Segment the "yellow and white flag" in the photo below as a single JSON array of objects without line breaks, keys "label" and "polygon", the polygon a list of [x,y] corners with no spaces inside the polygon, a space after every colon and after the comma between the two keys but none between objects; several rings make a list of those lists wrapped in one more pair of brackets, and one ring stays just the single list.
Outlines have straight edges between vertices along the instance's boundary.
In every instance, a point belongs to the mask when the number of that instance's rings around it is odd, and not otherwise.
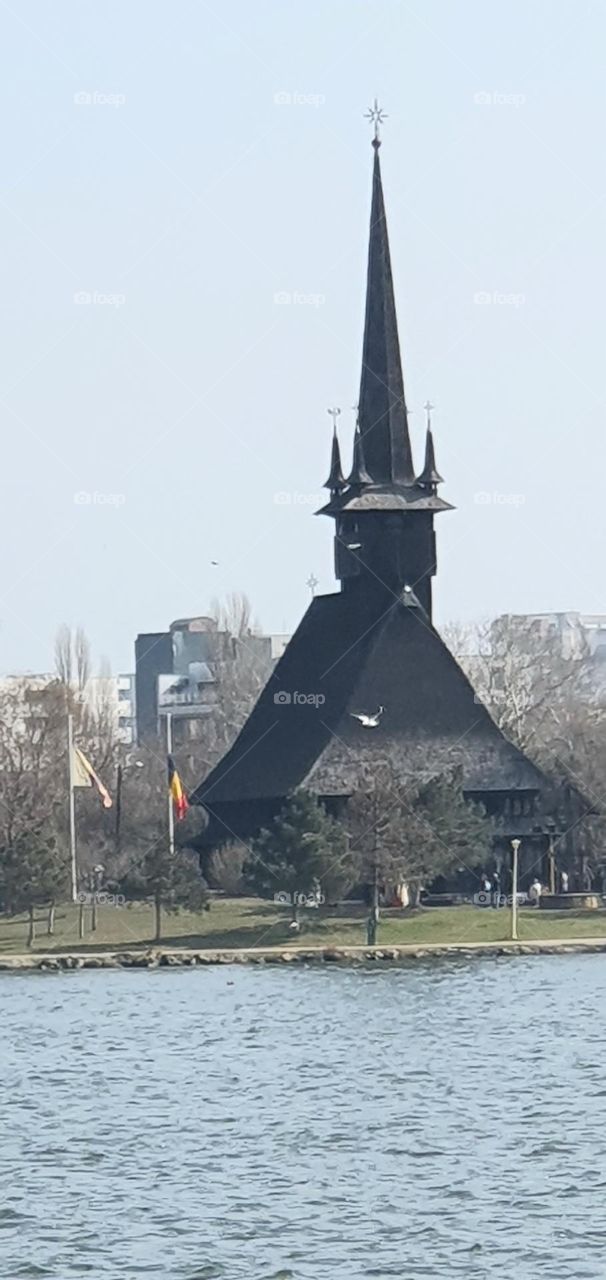
[{"label": "yellow and white flag", "polygon": [[104,808],[108,809],[112,807],[112,799],[107,789],[101,781],[90,762],[84,754],[78,747],[74,747],[72,758],[72,787],[88,787],[95,786]]}]

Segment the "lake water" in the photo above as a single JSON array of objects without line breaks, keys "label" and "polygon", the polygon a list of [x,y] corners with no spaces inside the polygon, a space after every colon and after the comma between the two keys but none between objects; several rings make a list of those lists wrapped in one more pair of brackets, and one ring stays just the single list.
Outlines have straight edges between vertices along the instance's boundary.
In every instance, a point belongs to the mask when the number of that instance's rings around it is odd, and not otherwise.
[{"label": "lake water", "polygon": [[333,1280],[449,1278],[515,1280],[603,1278],[606,1274],[606,1028],[603,1012],[606,966],[603,956],[567,956],[427,961],[406,968],[264,967],[0,975],[2,1123],[0,1153],[0,1276],[5,1280],[46,1277],[56,1280]]}]

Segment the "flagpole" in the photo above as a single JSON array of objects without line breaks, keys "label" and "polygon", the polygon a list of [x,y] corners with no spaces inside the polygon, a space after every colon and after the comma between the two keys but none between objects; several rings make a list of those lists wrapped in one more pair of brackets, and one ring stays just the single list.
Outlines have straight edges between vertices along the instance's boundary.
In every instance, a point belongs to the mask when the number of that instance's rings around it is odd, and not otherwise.
[{"label": "flagpole", "polygon": [[67,714],[67,734],[69,769],[69,815],[71,886],[72,902],[77,903],[77,872],[76,849],[75,802],[75,795],[73,771],[73,715]]},{"label": "flagpole", "polygon": [[[174,809],[172,791],[169,787],[168,804],[168,821],[169,843],[169,850],[170,854],[174,854],[175,849],[174,830]],[[166,742],[167,756],[172,756],[172,715],[169,711],[166,716]]]}]

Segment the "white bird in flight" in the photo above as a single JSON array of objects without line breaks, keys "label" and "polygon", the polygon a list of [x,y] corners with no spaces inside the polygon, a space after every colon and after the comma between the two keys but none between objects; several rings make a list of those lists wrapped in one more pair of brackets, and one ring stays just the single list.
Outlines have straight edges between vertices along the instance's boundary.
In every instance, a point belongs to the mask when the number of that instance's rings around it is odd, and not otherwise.
[{"label": "white bird in flight", "polygon": [[382,715],[385,709],[383,706],[379,706],[377,710],[374,714],[360,713],[350,713],[351,717],[358,720],[363,727],[377,727],[380,721]]}]

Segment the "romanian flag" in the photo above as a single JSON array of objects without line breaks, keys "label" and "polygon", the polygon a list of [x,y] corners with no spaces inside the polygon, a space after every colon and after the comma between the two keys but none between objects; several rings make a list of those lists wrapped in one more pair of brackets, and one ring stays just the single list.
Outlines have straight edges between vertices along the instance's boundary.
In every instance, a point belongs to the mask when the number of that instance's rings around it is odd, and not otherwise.
[{"label": "romanian flag", "polygon": [[74,747],[72,760],[71,781],[72,787],[88,787],[95,786],[102,804],[104,808],[108,809],[112,807],[112,799],[107,789],[98,776],[89,760],[79,748]]},{"label": "romanian flag", "polygon": [[169,792],[172,798],[177,820],[181,820],[184,818],[189,806],[187,798],[183,789],[182,783],[174,762],[173,758],[170,754],[168,757],[168,776]]}]

